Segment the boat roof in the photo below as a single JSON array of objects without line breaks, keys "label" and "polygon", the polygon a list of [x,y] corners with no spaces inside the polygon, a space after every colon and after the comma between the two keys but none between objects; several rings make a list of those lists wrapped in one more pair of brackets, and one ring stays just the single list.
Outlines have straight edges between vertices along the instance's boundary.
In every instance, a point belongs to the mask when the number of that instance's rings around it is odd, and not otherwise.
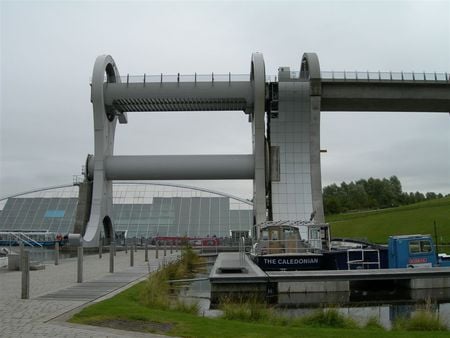
[{"label": "boat roof", "polygon": [[431,237],[431,235],[427,234],[415,234],[411,235],[401,235],[389,236],[390,238],[397,239],[417,239],[427,237]]}]

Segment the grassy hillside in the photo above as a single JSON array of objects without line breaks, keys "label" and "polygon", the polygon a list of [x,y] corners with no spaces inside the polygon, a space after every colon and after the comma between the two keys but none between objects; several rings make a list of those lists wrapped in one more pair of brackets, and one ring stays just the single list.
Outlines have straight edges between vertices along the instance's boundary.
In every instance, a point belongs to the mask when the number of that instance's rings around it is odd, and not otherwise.
[{"label": "grassy hillside", "polygon": [[349,213],[329,216],[325,219],[330,224],[332,237],[346,237],[365,238],[370,241],[380,243],[387,243],[388,236],[392,235],[415,234],[434,234],[433,222],[436,221],[439,240],[440,243],[450,243],[450,197],[418,203],[406,206],[394,208],[363,212]]}]

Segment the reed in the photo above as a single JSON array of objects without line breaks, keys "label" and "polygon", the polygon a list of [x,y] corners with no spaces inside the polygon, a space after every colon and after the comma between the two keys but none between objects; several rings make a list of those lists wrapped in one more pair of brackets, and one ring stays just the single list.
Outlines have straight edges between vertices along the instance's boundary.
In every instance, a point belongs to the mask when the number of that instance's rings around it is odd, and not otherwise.
[{"label": "reed", "polygon": [[393,326],[393,330],[419,331],[448,331],[446,326],[435,313],[432,312],[425,309],[417,310],[410,318],[400,318],[395,321]]},{"label": "reed", "polygon": [[331,308],[333,309],[320,309],[309,315],[304,316],[296,320],[305,326],[316,327],[339,328],[353,329],[358,327],[357,323],[353,319],[340,313],[337,309]]},{"label": "reed", "polygon": [[140,297],[140,302],[146,306],[165,310],[172,309],[179,311],[190,313],[198,313],[198,304],[186,304],[178,299],[178,298],[171,287],[169,281],[179,279],[190,278],[200,271],[198,268],[201,264],[201,259],[190,246],[186,246],[183,250],[180,260],[167,264],[166,266],[150,275],[143,288]]}]

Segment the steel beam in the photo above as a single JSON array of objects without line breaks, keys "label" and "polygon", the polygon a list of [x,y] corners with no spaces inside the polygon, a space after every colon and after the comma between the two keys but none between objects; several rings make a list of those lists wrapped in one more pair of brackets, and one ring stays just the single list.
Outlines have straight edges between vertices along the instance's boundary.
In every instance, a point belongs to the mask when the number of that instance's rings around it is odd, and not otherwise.
[{"label": "steel beam", "polygon": [[[108,180],[203,180],[228,179],[252,179],[254,175],[254,156],[250,154],[248,155],[165,155],[143,156],[112,156],[105,159],[105,175]],[[89,176],[93,172],[95,160],[91,159],[88,164],[88,170]]]}]

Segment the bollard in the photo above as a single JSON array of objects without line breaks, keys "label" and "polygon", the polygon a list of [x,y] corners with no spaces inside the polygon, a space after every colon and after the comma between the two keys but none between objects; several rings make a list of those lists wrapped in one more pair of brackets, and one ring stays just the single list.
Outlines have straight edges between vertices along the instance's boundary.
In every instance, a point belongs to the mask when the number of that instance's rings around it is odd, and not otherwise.
[{"label": "bollard", "polygon": [[127,255],[128,251],[128,243],[126,239],[124,240],[125,248],[125,252]]},{"label": "bollard", "polygon": [[134,251],[137,252],[137,250],[138,244],[137,246],[138,242],[136,237],[134,240]]},{"label": "bollard", "polygon": [[146,239],[145,246],[145,262],[148,262],[148,242]]},{"label": "bollard", "polygon": [[21,263],[22,279],[22,283],[21,298],[24,299],[29,299],[30,289],[30,284],[29,259],[29,254],[28,252],[24,250],[21,254],[21,260],[20,258]]},{"label": "bollard", "polygon": [[173,252],[173,242],[171,242],[170,247],[170,254],[174,253]]},{"label": "bollard", "polygon": [[113,253],[115,257],[116,255],[116,244],[114,240],[113,242]]},{"label": "bollard", "polygon": [[132,246],[130,249],[130,266],[133,267],[134,265],[134,251]]},{"label": "bollard", "polygon": [[55,243],[55,253],[54,251],[55,257],[55,265],[59,265],[59,243],[57,240]]},{"label": "bollard", "polygon": [[166,244],[167,244],[165,240],[163,243],[164,243],[163,246],[164,256],[165,258],[167,253],[166,250],[167,252]]},{"label": "bollard", "polygon": [[103,246],[101,241],[99,244],[99,259],[103,258],[102,257],[102,248]]},{"label": "bollard", "polygon": [[77,270],[77,283],[82,283],[83,281],[83,247],[81,246],[79,246],[77,251],[78,255]]},{"label": "bollard", "polygon": [[110,262],[110,267],[109,271],[110,273],[114,273],[114,242],[113,240],[110,244],[110,250],[109,248],[110,257],[109,264]]},{"label": "bollard", "polygon": [[156,250],[155,257],[157,260],[159,257],[159,250],[158,252],[159,246],[159,242],[157,241],[156,240],[155,245]]},{"label": "bollard", "polygon": [[22,264],[21,266],[22,259],[21,259],[23,256],[25,251],[24,248],[24,243],[21,241],[19,244],[19,252],[20,256],[19,265],[19,269],[21,272],[22,268]]}]

